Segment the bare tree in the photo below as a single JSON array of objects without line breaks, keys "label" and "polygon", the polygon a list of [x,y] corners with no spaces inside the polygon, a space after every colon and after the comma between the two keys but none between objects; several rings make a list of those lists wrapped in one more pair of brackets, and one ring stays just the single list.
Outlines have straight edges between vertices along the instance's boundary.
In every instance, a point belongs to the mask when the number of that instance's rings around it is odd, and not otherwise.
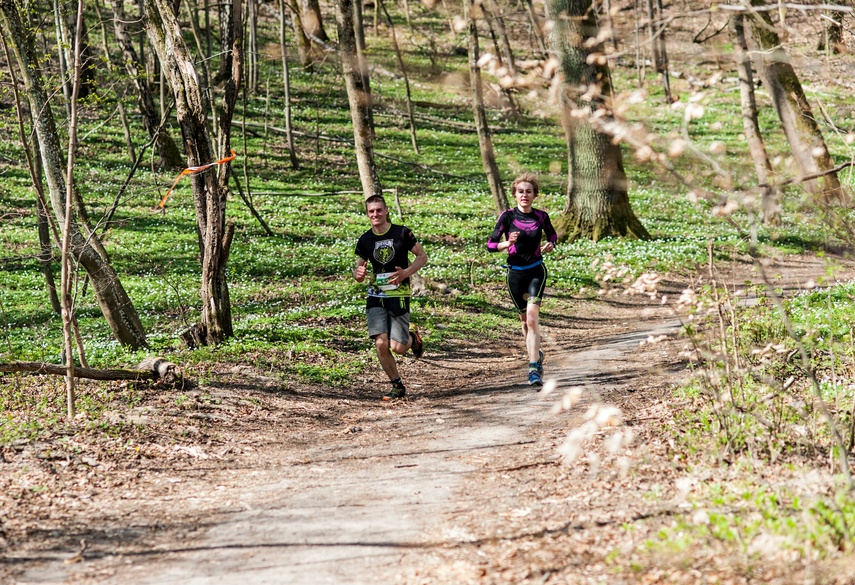
[{"label": "bare tree", "polygon": [[[226,278],[226,268],[234,230],[233,224],[226,224],[226,205],[228,169],[218,166],[219,176],[210,172],[192,173],[191,178],[202,267],[200,294],[202,315],[201,322],[192,329],[190,335],[182,338],[190,344],[216,344],[233,335],[229,294]],[[160,59],[175,100],[176,113],[181,127],[189,166],[198,166],[216,160],[208,123],[208,116],[213,110],[200,84],[194,60],[182,37],[180,25],[169,0],[144,0],[147,34]],[[240,84],[243,61],[241,19],[242,12],[240,0],[229,5],[227,31],[221,42],[229,43],[221,61],[219,74],[226,85],[223,108],[218,115],[220,150],[229,149],[231,122]]]},{"label": "bare tree", "polygon": [[400,48],[397,39],[394,24],[383,0],[375,0],[379,5],[386,17],[390,30],[392,43],[401,73],[404,79],[405,85],[407,111],[412,145],[415,153],[419,154],[414,115],[414,108],[411,96],[410,82]]},{"label": "bare tree", "polygon": [[749,148],[749,152],[754,163],[758,184],[763,185],[768,185],[771,167],[759,125],[754,89],[753,71],[744,32],[744,18],[742,14],[737,14],[732,17],[732,23],[734,34],[734,48],[739,80],[743,128]]},{"label": "bare tree", "polygon": [[136,91],[143,126],[151,138],[155,139],[154,146],[158,153],[161,169],[173,169],[181,167],[183,163],[180,151],[164,125],[160,124],[160,117],[152,96],[144,77],[144,67],[134,47],[132,38],[125,27],[124,0],[112,0],[112,5],[115,18],[113,19],[115,35],[121,48],[125,67]]},{"label": "bare tree", "polygon": [[479,65],[480,53],[476,18],[474,12],[474,0],[465,0],[464,5],[468,19],[468,33],[469,37],[468,50],[468,55],[470,75],[470,87],[472,94],[472,104],[483,166],[498,213],[508,209],[508,204],[495,156],[490,132],[484,105],[482,79]]},{"label": "bare tree", "polygon": [[35,51],[35,39],[26,14],[15,0],[0,0],[0,14],[25,87],[25,93],[33,119],[43,169],[50,197],[50,203],[58,225],[68,225],[67,235],[71,254],[84,269],[93,284],[94,293],[104,316],[116,339],[121,343],[135,349],[146,346],[145,332],[133,305],[103,249],[97,235],[91,232],[84,236],[75,218],[66,212],[69,201],[67,179],[67,164],[62,159],[62,148]]},{"label": "bare tree", "polygon": [[289,152],[289,158],[293,169],[299,169],[299,164],[295,150],[293,135],[291,109],[290,82],[289,65],[287,53],[286,32],[287,28],[285,18],[286,11],[285,8],[286,5],[285,0],[280,0],[280,9],[281,13],[280,26],[280,41],[283,69],[283,77],[285,108],[285,123],[287,147]]},{"label": "bare tree", "polygon": [[[756,64],[777,113],[795,161],[802,176],[820,176],[802,183],[807,191],[825,202],[844,199],[844,193],[836,173],[832,171],[834,164],[797,74],[791,65],[789,56],[783,46],[767,11],[752,11],[750,20],[752,36],[761,50],[756,53]],[[751,0],[754,6],[765,6],[765,0]]]},{"label": "bare tree", "polygon": [[[554,23],[551,46],[559,61],[559,67],[562,77],[562,120],[568,147],[568,193],[565,208],[553,223],[563,238],[573,239],[584,237],[597,241],[607,236],[621,236],[649,239],[650,235],[635,215],[629,202],[627,181],[620,148],[602,128],[593,126],[594,122],[601,123],[611,117],[612,88],[607,60],[603,56],[605,39],[599,38],[599,28],[591,0],[548,0],[547,5],[549,17]],[[588,88],[588,94],[584,99],[580,87]],[[589,90],[599,88],[595,95]]]},{"label": "bare tree", "polygon": [[363,84],[363,77],[359,64],[354,23],[354,0],[336,0],[336,17],[341,61],[353,127],[355,148],[358,168],[364,196],[381,195],[382,191],[374,159],[373,136],[370,120],[370,103],[367,91]]}]

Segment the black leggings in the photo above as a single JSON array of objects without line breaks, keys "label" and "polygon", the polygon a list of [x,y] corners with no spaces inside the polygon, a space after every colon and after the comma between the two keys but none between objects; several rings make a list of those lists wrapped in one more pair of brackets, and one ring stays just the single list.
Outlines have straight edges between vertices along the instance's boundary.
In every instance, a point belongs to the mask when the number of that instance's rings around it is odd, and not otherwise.
[{"label": "black leggings", "polygon": [[507,280],[507,284],[508,290],[515,305],[520,313],[526,312],[527,303],[541,304],[543,294],[547,279],[548,272],[544,264],[541,264],[532,268],[525,270],[518,270],[508,269]]}]

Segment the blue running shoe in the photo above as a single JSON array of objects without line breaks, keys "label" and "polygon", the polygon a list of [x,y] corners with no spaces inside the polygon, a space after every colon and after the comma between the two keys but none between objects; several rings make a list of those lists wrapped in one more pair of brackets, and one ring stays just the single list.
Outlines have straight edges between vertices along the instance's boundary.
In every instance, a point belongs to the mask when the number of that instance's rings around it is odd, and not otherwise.
[{"label": "blue running shoe", "polygon": [[533,385],[542,386],[543,384],[542,378],[540,374],[537,369],[529,370],[528,383],[533,386]]}]

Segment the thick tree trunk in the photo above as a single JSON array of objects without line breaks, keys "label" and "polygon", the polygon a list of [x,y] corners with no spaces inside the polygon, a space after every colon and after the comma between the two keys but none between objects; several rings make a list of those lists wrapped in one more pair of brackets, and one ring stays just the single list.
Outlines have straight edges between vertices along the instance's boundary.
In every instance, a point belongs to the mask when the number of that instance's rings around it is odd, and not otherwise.
[{"label": "thick tree trunk", "polygon": [[302,7],[303,11],[302,15],[303,25],[307,33],[325,42],[329,42],[329,38],[324,28],[320,6],[318,0],[302,0]]},{"label": "thick tree trunk", "polygon": [[[18,10],[15,0],[0,0],[0,11],[22,75],[30,108],[34,115],[34,124],[52,209],[59,225],[66,224],[66,164],[63,158],[58,134],[48,98],[42,83],[39,67],[34,52],[34,42],[28,22]],[[94,233],[83,236],[77,223],[71,217],[69,234],[71,255],[82,265],[93,284],[95,295],[104,316],[116,339],[124,345],[137,349],[146,345],[145,333],[133,305],[112,266],[97,250],[93,243],[100,242]]]},{"label": "thick tree trunk", "polygon": [[[754,12],[750,18],[752,34],[761,51],[757,52],[757,67],[775,108],[799,171],[802,176],[810,176],[825,173],[835,166],[797,75],[792,66],[788,55],[781,45],[768,12]],[[801,183],[806,190],[824,202],[844,200],[844,193],[836,173],[830,172],[818,178]],[[764,0],[752,0],[752,5],[765,6]]]},{"label": "thick tree trunk", "polygon": [[176,169],[183,166],[182,156],[176,144],[166,129],[161,126],[158,112],[144,77],[144,66],[137,55],[133,45],[133,40],[125,28],[124,24],[125,18],[122,0],[113,0],[112,4],[115,17],[113,20],[115,35],[121,46],[125,67],[136,91],[143,125],[150,137],[155,139],[154,146],[158,153],[161,169]]},{"label": "thick tree trunk", "polygon": [[295,36],[295,40],[301,65],[305,69],[311,68],[313,62],[311,44],[307,36],[302,19],[301,11],[297,0],[286,0],[290,10]]},{"label": "thick tree trunk", "polygon": [[363,78],[358,61],[354,22],[353,0],[336,0],[336,14],[340,54],[353,127],[356,156],[364,196],[383,195],[374,159],[373,142],[370,120],[370,104],[367,92],[363,85]]},{"label": "thick tree trunk", "polygon": [[[552,34],[552,47],[560,62],[560,70],[564,78],[562,91],[563,111],[563,124],[568,147],[568,193],[565,209],[553,222],[562,239],[589,238],[596,241],[609,236],[620,236],[649,239],[650,235],[632,211],[629,200],[627,180],[623,166],[620,146],[612,141],[611,137],[593,126],[592,114],[599,108],[610,110],[611,102],[610,72],[606,63],[588,63],[588,54],[603,52],[602,42],[588,43],[598,37],[599,29],[590,0],[549,0],[547,4],[549,17],[555,24]],[[578,88],[599,85],[600,95],[591,102],[581,100]],[[573,109],[587,111],[588,116],[570,115]],[[609,113],[597,120],[611,117]]]},{"label": "thick tree trunk", "polygon": [[[169,0],[145,0],[146,28],[148,37],[158,54],[176,101],[176,110],[183,137],[189,166],[198,166],[216,160],[206,117],[213,111],[199,83],[199,76],[192,57],[182,37],[179,23]],[[226,190],[220,187],[229,176],[221,168],[219,177],[213,172],[202,172],[191,175],[202,268],[200,293],[202,317],[200,326],[204,330],[203,341],[208,344],[216,344],[233,335],[228,288],[226,278],[226,268],[233,229],[226,225]],[[230,5],[228,13],[230,20],[221,27],[228,30],[224,39],[232,49],[221,61],[220,74],[226,83],[226,105],[220,113],[220,131],[221,148],[227,148],[229,141],[228,135],[240,77],[234,74],[242,67],[241,34],[235,34],[234,20],[240,21],[242,12],[239,0]]]},{"label": "thick tree trunk", "polygon": [[495,156],[483,100],[483,92],[480,68],[478,64],[480,53],[476,20],[473,14],[473,0],[465,0],[464,5],[468,21],[469,42],[468,55],[470,74],[470,89],[472,93],[472,104],[475,123],[478,135],[482,162],[498,214],[509,208]]}]

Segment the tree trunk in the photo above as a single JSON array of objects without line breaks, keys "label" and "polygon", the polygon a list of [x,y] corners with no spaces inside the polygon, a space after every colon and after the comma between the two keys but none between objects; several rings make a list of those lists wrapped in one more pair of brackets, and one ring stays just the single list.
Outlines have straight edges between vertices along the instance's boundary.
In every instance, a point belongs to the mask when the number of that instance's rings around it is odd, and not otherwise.
[{"label": "tree trunk", "polygon": [[122,50],[125,67],[136,91],[143,125],[149,136],[155,138],[154,145],[160,160],[160,169],[175,169],[183,167],[183,160],[178,147],[166,129],[161,126],[158,112],[151,94],[145,81],[144,67],[133,46],[133,41],[124,26],[125,17],[123,4],[123,0],[111,0],[115,17],[113,21],[115,34]]},{"label": "tree trunk", "polygon": [[464,5],[468,21],[468,28],[469,40],[468,55],[470,75],[470,87],[472,94],[472,104],[475,123],[478,135],[482,162],[498,214],[509,208],[495,156],[483,100],[483,89],[479,63],[480,53],[476,20],[473,11],[473,0],[465,0]]},{"label": "tree trunk", "polygon": [[531,29],[537,44],[537,48],[544,53],[546,52],[546,45],[543,28],[542,24],[534,8],[532,0],[523,0],[529,18]]},{"label": "tree trunk", "polygon": [[390,30],[392,43],[401,72],[405,82],[406,101],[409,124],[410,129],[411,141],[415,154],[419,154],[414,115],[414,110],[411,96],[411,92],[409,79],[403,59],[402,53],[398,44],[395,30],[393,22],[383,0],[375,0],[384,13],[386,17]]},{"label": "tree trunk", "polygon": [[285,97],[285,123],[287,147],[289,152],[289,158],[293,170],[299,169],[299,163],[296,155],[293,136],[291,109],[290,84],[289,66],[287,54],[286,31],[287,27],[285,21],[285,0],[280,0],[281,19],[280,22],[280,41],[283,69],[284,99]]},{"label": "tree trunk", "polygon": [[367,48],[365,38],[363,12],[363,0],[356,0],[353,2],[354,10],[354,31],[356,43],[357,55],[357,60],[367,103],[367,107],[368,119],[372,137],[372,141],[376,138],[375,129],[375,124],[373,114],[373,102],[370,81],[369,69],[367,61],[366,52]]},{"label": "tree trunk", "polygon": [[[845,44],[843,40],[843,21],[844,15],[841,11],[829,10],[826,15],[828,21],[824,30],[824,34],[821,35],[817,46],[817,50],[829,54],[842,54],[845,50]],[[844,5],[843,0],[831,0],[830,4]]]},{"label": "tree trunk", "polygon": [[[503,108],[503,113],[505,118],[518,123],[520,119],[519,111],[514,99],[512,90],[500,78],[500,90],[501,94],[504,99]],[[493,25],[495,21],[491,13],[482,7],[483,12],[496,53],[496,57],[500,67],[509,70],[505,75],[509,75],[513,77],[513,73],[505,65],[502,48]]]},{"label": "tree trunk", "polygon": [[[313,61],[311,45],[305,31],[300,8],[298,4],[297,0],[286,0],[290,10],[292,18],[293,27],[295,35],[295,43],[297,47],[301,65],[305,70],[312,66]],[[285,17],[284,12],[282,17]]]},{"label": "tree trunk", "polygon": [[320,6],[318,0],[302,0],[302,23],[308,33],[324,42],[328,42],[329,38],[324,28]]},{"label": "tree trunk", "polygon": [[[27,19],[17,9],[18,4],[13,0],[0,0],[0,10],[23,80],[30,109],[34,114],[34,124],[52,209],[59,225],[66,224],[66,165],[62,158],[59,137],[34,50],[34,40]],[[100,242],[94,233],[83,236],[79,227],[72,217],[70,223],[69,237],[71,253],[84,268],[92,282],[95,295],[104,316],[116,339],[124,345],[137,349],[146,345],[145,333],[132,303],[111,264],[98,252],[93,244]]]},{"label": "tree trunk", "polygon": [[363,77],[359,66],[355,33],[353,0],[336,0],[336,17],[341,61],[353,127],[355,148],[360,178],[365,198],[375,195],[383,195],[374,159],[373,138],[370,122],[369,101],[367,93],[363,85]]},{"label": "tree trunk", "polygon": [[767,185],[771,168],[765,146],[759,126],[754,87],[753,72],[744,31],[744,16],[739,12],[732,19],[734,34],[734,49],[739,79],[743,128],[754,165],[759,185]]},{"label": "tree trunk", "polygon": [[[767,12],[754,12],[750,19],[752,34],[761,50],[757,55],[757,67],[775,108],[799,171],[802,177],[825,173],[835,166],[826,146],[821,130],[817,124],[798,77],[791,64],[787,53],[780,44],[779,36],[775,31],[770,17]],[[823,202],[839,201],[844,199],[844,193],[836,173],[832,172],[802,183],[808,193],[815,195]],[[752,5],[765,6],[764,0],[752,0]]]},{"label": "tree trunk", "polygon": [[[599,28],[590,0],[550,0],[547,4],[549,17],[555,24],[552,34],[552,50],[558,56],[563,77],[562,98],[562,120],[568,147],[568,193],[565,208],[553,223],[561,238],[571,240],[584,237],[597,241],[607,236],[620,236],[649,239],[650,235],[632,211],[627,191],[628,187],[619,144],[613,143],[611,137],[592,124],[609,120],[610,114],[594,117],[596,110],[603,108],[610,113],[611,99],[610,73],[606,61],[588,63],[588,54],[603,52],[602,41],[592,42],[598,38]],[[601,93],[590,102],[581,100],[578,88],[598,85]],[[576,112],[587,112],[583,116]]]},{"label": "tree trunk", "polygon": [[673,102],[671,94],[667,52],[665,40],[665,26],[662,22],[662,17],[663,9],[661,0],[647,0],[647,5],[649,24],[649,37],[653,58],[654,70],[658,73],[662,75],[666,103],[669,104]]},{"label": "tree trunk", "polygon": [[[211,172],[194,173],[191,177],[202,268],[200,293],[202,317],[200,327],[204,332],[200,339],[206,344],[216,344],[233,335],[228,287],[225,276],[233,228],[226,225],[226,190],[220,186],[229,176],[221,167],[218,176]],[[175,99],[177,117],[181,128],[189,166],[198,166],[215,160],[207,119],[212,109],[199,83],[199,76],[192,57],[182,37],[178,20],[168,0],[145,0],[146,29],[149,38],[159,57]],[[228,13],[230,20],[222,26],[227,32],[223,39],[231,48],[221,61],[220,74],[226,83],[226,105],[220,113],[220,139],[222,148],[228,148],[233,107],[236,100],[242,64],[242,34],[235,34],[235,22],[240,22],[242,10],[238,0],[232,4]]]}]

